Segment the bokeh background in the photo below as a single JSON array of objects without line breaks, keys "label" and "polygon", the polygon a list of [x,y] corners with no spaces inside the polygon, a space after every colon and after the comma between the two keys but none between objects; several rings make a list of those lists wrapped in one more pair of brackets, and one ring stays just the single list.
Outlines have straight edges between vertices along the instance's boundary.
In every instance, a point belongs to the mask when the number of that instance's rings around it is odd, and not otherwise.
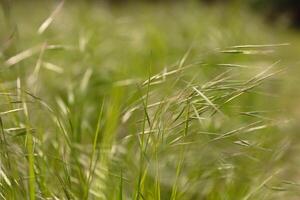
[{"label": "bokeh background", "polygon": [[228,0],[146,1],[122,0],[100,1],[95,0],[79,1],[42,1],[1,0],[0,23],[0,64],[1,186],[1,198],[6,199],[243,199],[298,199],[300,195],[300,145],[299,134],[300,106],[300,71],[299,67],[300,35],[300,2],[295,0]]}]

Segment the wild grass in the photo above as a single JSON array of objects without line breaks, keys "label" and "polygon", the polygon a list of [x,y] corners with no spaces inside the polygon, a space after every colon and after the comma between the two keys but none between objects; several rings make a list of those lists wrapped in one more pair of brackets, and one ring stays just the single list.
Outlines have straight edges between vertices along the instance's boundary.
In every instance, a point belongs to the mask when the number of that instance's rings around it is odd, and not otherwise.
[{"label": "wild grass", "polygon": [[103,4],[92,4],[68,1],[56,4],[45,1],[28,3],[3,1],[1,21],[0,84],[1,166],[1,199],[8,199],[170,199],[293,199],[299,195],[299,174],[295,171],[297,147],[296,130],[290,115],[284,113],[283,102],[293,103],[286,95],[285,85],[288,69],[283,66],[286,56],[280,56],[280,50],[290,44],[272,37],[269,28],[243,8],[238,17],[232,14],[231,7],[208,8],[195,3],[166,5],[139,4],[114,7]]}]

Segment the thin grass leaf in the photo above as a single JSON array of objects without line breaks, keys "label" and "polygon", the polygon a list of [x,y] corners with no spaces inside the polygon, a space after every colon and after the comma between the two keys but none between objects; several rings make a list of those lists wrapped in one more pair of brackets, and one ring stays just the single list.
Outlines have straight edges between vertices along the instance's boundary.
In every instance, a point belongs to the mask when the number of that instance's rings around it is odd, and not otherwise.
[{"label": "thin grass leaf", "polygon": [[38,53],[39,52],[40,52],[42,46],[40,45],[33,47],[23,51],[16,55],[12,57],[5,61],[5,65],[9,67],[10,67],[17,64],[18,63]]},{"label": "thin grass leaf", "polygon": [[267,183],[275,176],[281,171],[279,170],[276,171],[265,179],[266,180],[261,181],[263,182],[261,183],[256,187],[251,190],[243,199],[243,200],[247,200],[257,192]]},{"label": "thin grass leaf", "polygon": [[210,99],[206,96],[199,90],[195,87],[192,88],[210,105],[211,106],[219,113],[223,116],[225,116],[225,114],[218,109],[215,105],[216,104],[212,103]]},{"label": "thin grass leaf", "polygon": [[43,66],[44,68],[57,73],[60,74],[64,73],[64,69],[52,63],[47,62],[43,62]]},{"label": "thin grass leaf", "polygon": [[289,43],[280,43],[278,44],[269,44],[253,45],[239,45],[228,47],[231,48],[259,48],[274,47],[288,46],[291,44]]},{"label": "thin grass leaf", "polygon": [[0,112],[0,116],[2,116],[17,112],[25,110],[22,108],[18,108],[16,109],[10,110],[2,112]]},{"label": "thin grass leaf", "polygon": [[49,26],[53,21],[62,8],[64,4],[64,0],[62,0],[53,11],[50,15],[40,26],[38,30],[38,34],[42,34]]}]

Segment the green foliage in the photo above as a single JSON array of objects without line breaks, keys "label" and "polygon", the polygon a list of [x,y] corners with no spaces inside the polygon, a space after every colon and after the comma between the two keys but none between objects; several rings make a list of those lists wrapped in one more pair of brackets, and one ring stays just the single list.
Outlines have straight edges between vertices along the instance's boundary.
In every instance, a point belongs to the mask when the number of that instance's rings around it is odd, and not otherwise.
[{"label": "green foliage", "polygon": [[294,55],[284,51],[288,44],[282,42],[258,19],[246,11],[224,6],[209,9],[195,3],[177,3],[170,5],[130,4],[123,7],[113,7],[103,4],[65,1],[61,3],[42,1],[28,3],[20,1],[3,7],[4,11],[0,21],[1,50],[0,55],[1,70],[0,74],[1,176],[1,198],[6,199],[201,199],[279,199],[296,197],[299,193],[295,165],[288,163],[295,158],[296,126],[292,122],[293,113],[281,112],[285,108],[290,112],[294,107],[286,108],[285,104],[296,105],[290,97],[296,91],[288,83],[297,73],[291,73],[289,79],[283,75],[284,69],[281,64],[288,64],[284,59]]}]

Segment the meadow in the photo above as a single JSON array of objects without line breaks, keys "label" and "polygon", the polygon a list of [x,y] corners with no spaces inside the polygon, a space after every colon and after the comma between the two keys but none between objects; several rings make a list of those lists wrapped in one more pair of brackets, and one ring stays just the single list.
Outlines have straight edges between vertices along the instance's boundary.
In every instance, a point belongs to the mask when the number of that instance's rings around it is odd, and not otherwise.
[{"label": "meadow", "polygon": [[0,96],[1,170],[0,199],[82,199],[188,200],[203,199],[207,200],[290,199],[298,199],[300,192],[300,154],[298,133],[300,116],[299,67],[300,33],[296,30],[286,28],[285,23],[266,24],[263,18],[241,4],[208,6],[197,2],[157,3],[130,3],[116,6],[103,3],[86,3],[82,1],[13,1],[9,4],[3,3],[0,13]]}]

